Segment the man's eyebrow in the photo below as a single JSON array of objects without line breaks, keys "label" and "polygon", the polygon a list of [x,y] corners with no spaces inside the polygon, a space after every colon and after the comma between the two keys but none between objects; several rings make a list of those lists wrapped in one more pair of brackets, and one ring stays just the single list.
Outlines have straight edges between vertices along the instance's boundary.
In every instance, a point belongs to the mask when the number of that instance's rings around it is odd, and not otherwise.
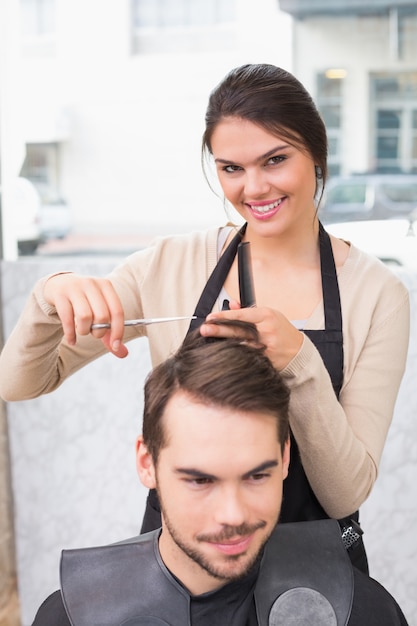
[{"label": "man's eyebrow", "polygon": [[[182,467],[178,467],[174,470],[176,474],[182,474],[190,477],[191,478],[216,480],[218,477],[212,474],[193,468]],[[278,461],[275,459],[264,462],[245,473],[241,478],[246,479],[255,474],[260,473],[268,469],[278,466]]]},{"label": "man's eyebrow", "polygon": [[188,476],[192,478],[202,478],[215,480],[216,476],[207,473],[196,469],[194,468],[185,468],[179,467],[175,469],[175,473],[178,474],[183,474]]},{"label": "man's eyebrow", "polygon": [[278,466],[278,461],[275,459],[267,461],[266,461],[251,470],[243,475],[243,478],[248,478],[253,475],[256,474],[261,473],[264,471]]},{"label": "man's eyebrow", "polygon": [[[275,153],[281,151],[290,147],[290,144],[281,144],[277,146],[276,146],[267,152],[259,156],[254,160],[256,161],[261,161],[271,156]],[[229,164],[234,163],[234,161],[226,159],[218,158],[216,158],[213,160],[217,163]]]}]

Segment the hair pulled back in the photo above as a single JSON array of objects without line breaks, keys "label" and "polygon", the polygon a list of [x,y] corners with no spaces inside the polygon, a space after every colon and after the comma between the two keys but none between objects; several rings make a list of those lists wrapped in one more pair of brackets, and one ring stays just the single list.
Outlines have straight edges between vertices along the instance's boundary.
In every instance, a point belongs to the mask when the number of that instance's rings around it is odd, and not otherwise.
[{"label": "hair pulled back", "polygon": [[292,74],[281,68],[270,64],[246,64],[231,70],[210,94],[205,120],[206,126],[202,141],[202,156],[208,151],[212,155],[212,135],[218,124],[225,118],[234,117],[250,121],[256,124],[272,134],[283,137],[300,149],[308,152],[314,161],[315,165],[321,167],[322,184],[324,185],[327,175],[327,138],[325,126],[312,98],[303,85]]}]

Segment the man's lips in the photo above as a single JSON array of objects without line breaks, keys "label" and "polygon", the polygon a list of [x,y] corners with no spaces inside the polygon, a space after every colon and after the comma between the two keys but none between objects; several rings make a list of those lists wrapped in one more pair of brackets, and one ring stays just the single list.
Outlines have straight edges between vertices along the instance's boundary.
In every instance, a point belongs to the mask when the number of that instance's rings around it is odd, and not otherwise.
[{"label": "man's lips", "polygon": [[238,537],[234,539],[230,539],[217,541],[210,541],[209,543],[218,550],[223,553],[227,555],[236,555],[245,552],[248,548],[253,538],[253,534],[242,537]]}]

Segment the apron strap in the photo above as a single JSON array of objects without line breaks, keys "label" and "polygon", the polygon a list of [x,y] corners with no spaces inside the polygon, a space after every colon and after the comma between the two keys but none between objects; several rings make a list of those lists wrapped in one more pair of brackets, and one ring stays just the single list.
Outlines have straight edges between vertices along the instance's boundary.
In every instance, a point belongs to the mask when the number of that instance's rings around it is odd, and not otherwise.
[{"label": "apron strap", "polygon": [[330,238],[320,221],[319,224],[319,238],[322,284],[324,313],[325,317],[325,330],[331,330],[342,331],[342,318],[339,288],[335,263]]},{"label": "apron strap", "polygon": [[194,313],[195,319],[191,321],[187,334],[202,324],[207,316],[212,310],[215,304],[217,298],[231,268],[237,253],[238,246],[241,241],[246,229],[247,224],[245,223],[232,240],[220,258],[211,274],[196,306]]},{"label": "apron strap", "polygon": [[321,223],[319,221],[319,239],[323,302],[325,325],[325,330],[304,329],[304,334],[309,337],[316,347],[320,354],[332,380],[333,387],[338,397],[343,383],[344,352],[343,347],[342,318],[340,294],[335,263],[330,238]]}]

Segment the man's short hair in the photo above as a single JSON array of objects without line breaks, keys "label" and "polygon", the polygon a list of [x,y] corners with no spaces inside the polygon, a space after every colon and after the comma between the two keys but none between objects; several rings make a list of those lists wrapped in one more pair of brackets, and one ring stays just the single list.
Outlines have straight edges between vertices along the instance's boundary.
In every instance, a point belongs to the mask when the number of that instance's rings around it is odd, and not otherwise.
[{"label": "man's short hair", "polygon": [[[197,403],[252,413],[270,414],[277,419],[277,436],[282,448],[289,437],[289,422],[288,418],[289,390],[279,373],[265,354],[265,347],[259,343],[256,327],[251,324],[234,321],[226,325],[235,327],[240,336],[232,338],[204,338],[198,329],[188,335],[176,353],[158,366],[149,374],[145,383],[144,400],[143,435],[144,441],[155,463],[157,462],[160,450],[167,445],[162,419],[167,403],[176,392],[181,391],[192,397]],[[242,340],[242,331],[246,338]]]}]

